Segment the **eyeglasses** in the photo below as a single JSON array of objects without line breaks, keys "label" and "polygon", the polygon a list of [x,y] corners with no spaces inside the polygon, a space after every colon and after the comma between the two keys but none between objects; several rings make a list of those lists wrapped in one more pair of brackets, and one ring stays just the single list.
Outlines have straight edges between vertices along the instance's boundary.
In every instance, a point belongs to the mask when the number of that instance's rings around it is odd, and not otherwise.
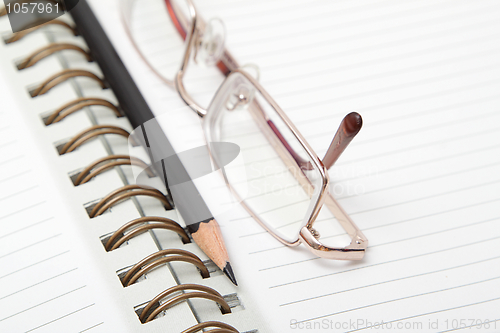
[{"label": "eyeglasses", "polygon": [[[215,165],[220,166],[226,182],[232,193],[256,221],[275,238],[287,246],[296,246],[302,243],[317,256],[330,259],[357,260],[362,259],[369,241],[329,192],[329,176],[327,171],[335,162],[363,125],[360,115],[352,112],[344,118],[324,158],[320,159],[280,107],[253,76],[241,68],[224,47],[224,29],[221,20],[212,20],[206,23],[199,17],[191,0],[182,1],[165,0],[170,21],[170,38],[176,35],[186,40],[168,49],[174,59],[179,59],[176,71],[167,72],[176,66],[174,62],[161,66],[145,54],[134,36],[132,18],[134,0],[126,0],[123,13],[128,32],[139,53],[155,73],[165,82],[176,89],[181,97],[203,120],[203,127],[207,142],[230,142],[239,145],[244,165],[227,163],[227,157],[220,150],[212,150],[211,155]],[[186,71],[192,57],[195,62],[203,62],[208,65],[216,65],[226,76],[207,108],[200,106],[188,93],[183,82]],[[334,238],[341,230],[339,226],[350,236],[350,244],[344,247],[331,246],[323,241]]]}]

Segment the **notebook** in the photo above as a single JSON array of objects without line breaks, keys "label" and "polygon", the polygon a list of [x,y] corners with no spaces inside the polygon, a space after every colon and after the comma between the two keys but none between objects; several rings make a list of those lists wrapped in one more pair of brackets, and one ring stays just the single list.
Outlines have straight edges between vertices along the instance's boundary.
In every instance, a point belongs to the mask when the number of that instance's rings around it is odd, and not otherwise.
[{"label": "notebook", "polygon": [[[260,67],[261,82],[289,116],[317,152],[322,157],[342,117],[353,110],[362,114],[365,127],[330,172],[333,194],[371,241],[365,257],[361,262],[326,261],[310,254],[305,248],[286,248],[269,235],[238,204],[217,215],[240,286],[232,287],[217,271],[208,279],[203,279],[194,267],[181,263],[149,272],[145,279],[124,289],[117,273],[165,245],[186,249],[205,259],[194,244],[183,244],[173,232],[158,233],[159,243],[144,233],[116,251],[106,252],[101,241],[125,222],[141,215],[138,209],[182,221],[175,211],[165,211],[157,201],[139,198],[139,207],[127,200],[96,219],[89,219],[84,207],[133,178],[133,169],[108,171],[83,186],[72,186],[70,175],[109,152],[96,140],[65,156],[58,156],[55,146],[93,123],[85,113],[75,113],[56,125],[45,126],[41,119],[60,104],[77,96],[70,84],[56,88],[46,95],[31,100],[25,90],[63,67],[55,60],[48,59],[24,73],[11,65],[34,48],[36,35],[46,44],[48,36],[33,34],[15,49],[2,45],[2,73],[9,78],[4,99],[15,112],[7,113],[9,128],[0,127],[5,142],[2,173],[9,202],[1,201],[6,229],[1,243],[8,291],[2,291],[0,327],[7,331],[117,331],[178,332],[204,320],[226,321],[242,332],[347,331],[457,331],[470,329],[487,332],[500,331],[499,210],[499,186],[498,83],[498,4],[494,1],[357,1],[215,1],[195,2],[203,18],[219,17],[226,23],[228,47],[240,63],[255,63]],[[178,151],[202,144],[200,120],[183,106],[177,94],[154,76],[133,49],[121,26],[119,1],[88,1],[153,111],[162,122],[164,132]],[[149,323],[141,324],[135,310],[161,291],[177,283],[199,283],[213,287],[223,295],[238,295],[232,314],[222,315],[216,305],[205,300],[180,304]],[[143,37],[160,59],[168,36],[161,36],[162,2],[143,1]],[[221,74],[210,68],[192,69],[186,82],[193,96],[207,105]],[[141,147],[131,147],[118,138],[109,144],[115,153],[127,153],[149,161]],[[107,110],[91,108],[96,119],[131,129],[124,118],[117,118]],[[81,79],[82,91],[113,100],[112,93]],[[74,56],[75,65],[100,73],[94,65]],[[211,191],[198,182],[200,192],[209,198]],[[64,32],[57,31],[57,38],[75,39]],[[22,225],[13,225],[16,219],[30,220]],[[48,253],[41,250],[53,241]],[[341,241],[344,234],[330,235]]]},{"label": "notebook", "polygon": [[[7,17],[0,17],[2,36],[0,49],[2,109],[1,144],[1,209],[0,257],[2,261],[0,297],[0,332],[180,332],[203,322],[222,322],[243,332],[258,332],[259,325],[253,318],[258,318],[248,303],[241,303],[237,289],[192,241],[178,236],[186,234],[176,209],[167,209],[158,197],[145,195],[133,197],[113,205],[93,218],[92,209],[110,193],[128,184],[136,184],[136,174],[144,173],[147,184],[166,193],[160,176],[148,177],[144,167],[151,164],[147,152],[123,134],[134,130],[123,113],[112,90],[102,88],[99,81],[87,76],[63,80],[43,94],[32,98],[33,91],[51,76],[64,70],[79,69],[103,78],[102,72],[95,61],[89,62],[84,54],[74,48],[53,53],[24,69],[17,69],[34,52],[53,43],[67,43],[88,52],[86,42],[67,27],[74,27],[71,17],[66,14],[57,19],[69,25],[52,24],[27,34],[18,40],[8,43],[12,35]],[[145,323],[140,317],[146,305],[159,294],[173,286],[194,284],[199,296],[177,304]],[[171,220],[170,228],[156,229],[124,239],[124,235],[130,235],[138,228],[129,228],[115,238],[123,244],[115,249],[106,247],[112,236],[124,225],[141,217],[158,217]],[[174,260],[133,275],[127,284],[124,279],[135,263],[160,251],[179,250],[170,256]],[[122,164],[117,167],[106,168],[105,162],[84,171],[92,163],[110,155],[130,156],[145,163]],[[73,146],[64,147],[77,134],[95,125],[115,127],[99,128],[93,132],[110,129],[115,132],[90,138],[83,135]],[[217,303],[204,298],[206,289],[220,295],[230,309],[231,314],[223,314]],[[153,308],[181,295],[177,292],[160,300]],[[91,101],[91,107],[82,107],[82,103]],[[117,158],[108,162],[124,160]]]}]

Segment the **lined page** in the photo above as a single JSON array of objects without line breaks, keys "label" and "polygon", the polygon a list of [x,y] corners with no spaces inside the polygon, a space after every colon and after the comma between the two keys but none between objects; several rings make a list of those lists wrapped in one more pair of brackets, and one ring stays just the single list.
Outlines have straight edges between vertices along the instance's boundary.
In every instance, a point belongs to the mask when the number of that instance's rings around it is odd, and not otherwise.
[{"label": "lined page", "polygon": [[[370,244],[364,259],[359,262],[330,261],[313,256],[304,247],[288,248],[278,242],[239,207],[216,216],[221,225],[240,285],[238,293],[244,302],[271,326],[269,331],[361,331],[375,328],[382,331],[458,331],[470,328],[491,332],[500,330],[500,225],[500,121],[499,4],[495,1],[257,1],[218,1],[196,2],[203,18],[219,17],[226,23],[228,47],[240,64],[255,63],[260,67],[260,82],[292,120],[320,157],[325,153],[342,117],[353,110],[363,115],[364,128],[330,171],[330,191],[369,239]],[[156,115],[169,119],[161,124],[177,149],[203,144],[200,121],[183,108],[179,96],[154,76],[133,51],[123,32],[112,32],[108,22],[107,30]],[[156,64],[171,65],[165,55],[162,1],[149,1],[151,9],[143,8],[142,21],[137,27],[144,29],[145,54],[158,57]],[[191,64],[185,85],[196,100],[207,105],[222,78],[215,71]],[[335,242],[346,235],[330,234],[327,240]]]},{"label": "lined page", "polygon": [[0,226],[0,261],[2,268],[0,275],[1,286],[0,291],[0,327],[3,332],[44,332],[67,331],[70,327],[73,332],[90,331],[103,325],[105,318],[99,314],[101,308],[96,305],[96,296],[94,287],[89,287],[85,277],[85,270],[76,258],[75,250],[66,237],[68,233],[61,227],[61,223],[67,222],[61,214],[52,187],[39,179],[43,174],[40,169],[41,161],[30,146],[28,133],[17,114],[20,110],[8,94],[8,90],[3,80],[0,82],[4,107],[0,112],[2,126],[0,130],[0,147],[2,158],[0,162],[0,184],[1,188],[0,207]]},{"label": "lined page", "polygon": [[[29,69],[18,71],[15,61],[48,44],[47,31],[40,31],[28,35],[18,42],[10,44],[0,43],[0,95],[3,103],[0,115],[0,206],[0,332],[128,332],[141,325],[131,310],[132,306],[126,308],[130,315],[126,317],[117,305],[118,301],[116,295],[122,296],[123,289],[107,257],[103,257],[105,250],[99,240],[100,234],[93,234],[83,203],[69,177],[70,172],[78,169],[106,153],[101,144],[95,141],[89,144],[85,148],[63,157],[57,154],[56,143],[91,125],[87,115],[81,112],[72,115],[58,124],[48,127],[43,124],[43,114],[77,97],[71,83],[61,84],[42,97],[30,98],[27,89],[32,83],[40,82],[62,69],[61,63],[57,56],[48,57]],[[99,182],[115,188],[122,182],[109,172],[106,181],[101,177]],[[0,19],[0,29],[6,36],[9,31],[8,18]],[[58,37],[66,34],[56,29],[50,30],[50,35]],[[75,37],[68,33],[71,42],[75,42]],[[99,187],[105,191],[110,191],[103,186]],[[86,64],[86,60],[82,57],[80,61]],[[115,211],[114,219],[119,217]],[[94,198],[98,191],[94,189]],[[92,89],[85,89],[91,94]]]}]

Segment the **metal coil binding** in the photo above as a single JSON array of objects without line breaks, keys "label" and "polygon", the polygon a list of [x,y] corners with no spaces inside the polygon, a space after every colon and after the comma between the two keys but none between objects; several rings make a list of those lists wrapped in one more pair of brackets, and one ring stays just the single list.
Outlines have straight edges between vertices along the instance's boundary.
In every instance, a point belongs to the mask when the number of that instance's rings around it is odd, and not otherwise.
[{"label": "metal coil binding", "polygon": [[[181,284],[167,289],[148,302],[139,316],[141,322],[146,323],[152,320],[163,311],[191,298],[201,298],[217,302],[223,314],[231,313],[231,308],[221,294],[209,287],[195,284]],[[204,279],[210,277],[210,273],[200,258],[191,252],[179,249],[164,249],[147,256],[131,267],[121,279],[124,287],[134,284],[142,276],[162,265],[175,261],[190,263],[197,267]],[[156,216],[144,216],[126,223],[112,234],[105,244],[106,251],[113,251],[132,238],[147,231],[157,229],[171,230],[177,233],[185,244],[192,242],[185,230],[176,222],[168,218]],[[170,199],[155,188],[143,185],[125,185],[104,197],[94,206],[89,214],[91,218],[98,216],[116,204],[129,198],[141,195],[153,197],[161,201],[166,209],[173,209]],[[75,186],[84,184],[100,174],[117,166],[132,165],[143,167],[150,178],[156,176],[150,167],[139,158],[127,155],[110,155],[92,162],[78,174],[74,182]],[[75,112],[89,106],[103,106],[109,108],[118,118],[122,116],[119,107],[104,99],[93,97],[81,97],[63,105],[51,113],[44,121],[47,126],[58,122]],[[60,156],[73,151],[88,141],[101,135],[116,134],[130,139],[132,145],[137,146],[136,142],[125,129],[112,125],[95,125],[77,134],[60,148]],[[79,46],[67,43],[53,43],[32,52],[17,65],[20,70],[34,66],[42,60],[55,53],[64,50],[73,50],[83,54],[87,61],[92,61],[90,53]],[[50,77],[31,92],[32,97],[43,95],[59,84],[71,78],[84,76],[97,81],[103,89],[107,87],[105,81],[89,71],[74,69],[66,69]],[[230,325],[215,321],[208,321],[192,326],[181,333],[194,333],[209,328],[215,328],[210,332],[225,333],[238,333],[239,331]],[[66,22],[57,19],[14,34],[4,42],[12,43],[41,28],[51,25],[62,26],[77,36],[77,30]],[[0,16],[6,15],[6,11],[4,7],[0,11]],[[23,0],[17,2],[29,2]]]},{"label": "metal coil binding", "polygon": [[92,62],[92,58],[89,52],[76,45],[67,43],[52,43],[33,52],[17,65],[17,68],[20,70],[28,68],[33,66],[42,60],[60,51],[67,50],[73,50],[78,52],[85,56],[88,62]]},{"label": "metal coil binding", "polygon": [[239,331],[237,330],[232,326],[225,323],[220,322],[216,321],[209,321],[201,323],[200,323],[193,326],[181,332],[182,333],[195,333],[201,331],[206,328],[217,328],[219,329],[209,331],[207,332],[220,333],[239,333]]},{"label": "metal coil binding", "polygon": [[78,36],[78,31],[73,27],[67,23],[61,20],[55,19],[48,22],[39,25],[19,32],[13,33],[11,37],[5,40],[5,43],[8,44],[19,41],[19,40],[23,38],[27,35],[33,32],[50,25],[60,26],[70,31],[74,36]]},{"label": "metal coil binding", "polygon": [[[176,222],[168,218],[155,216],[146,216],[132,220],[125,224],[113,233],[113,235],[106,241],[105,247],[107,251],[111,251],[117,248],[127,240],[145,231],[157,228],[171,230],[177,233],[182,239],[183,243],[190,243],[190,239],[185,230]],[[125,232],[132,229],[135,234],[131,235],[132,231],[125,236]],[[137,229],[143,226],[154,226],[145,228]],[[148,222],[155,222],[153,223],[145,224]]]},{"label": "metal coil binding", "polygon": [[77,69],[65,69],[53,75],[47,79],[30,92],[31,97],[36,97],[45,94],[53,88],[71,78],[80,77],[87,77],[96,81],[103,89],[107,88],[105,81],[90,71]]},{"label": "metal coil binding", "polygon": [[81,132],[76,135],[62,147],[59,153],[62,155],[73,151],[89,140],[96,137],[100,135],[111,134],[115,134],[120,135],[130,140],[132,144],[137,146],[137,144],[133,138],[134,137],[130,137],[130,133],[123,128],[112,125],[95,125]]},{"label": "metal coil binding", "polygon": [[200,270],[203,278],[208,278],[210,275],[208,270],[203,263],[200,258],[191,252],[179,249],[165,249],[154,253],[148,256],[137,263],[130,269],[122,279],[122,282],[125,287],[129,286],[136,282],[140,277],[159,266],[174,261],[181,261],[193,264]]},{"label": "metal coil binding", "polygon": [[[210,287],[194,284],[182,284],[170,288],[164,291],[151,300],[145,307],[139,317],[142,323],[146,323],[152,320],[163,311],[183,301],[193,298],[202,298],[214,301],[214,302],[218,303],[221,308],[222,313],[225,314],[231,313],[231,309],[220,293]],[[185,292],[176,296],[172,295],[178,292]],[[195,290],[195,292],[186,292],[189,290]],[[159,302],[164,301],[163,304]]]},{"label": "metal coil binding", "polygon": [[66,117],[73,113],[78,111],[88,106],[103,106],[108,108],[114,112],[117,117],[121,117],[122,116],[117,106],[110,102],[101,98],[89,97],[82,97],[74,100],[65,104],[54,111],[50,116],[46,118],[45,123],[47,126],[58,122],[62,120]]},{"label": "metal coil binding", "polygon": [[153,197],[161,201],[166,209],[169,210],[173,209],[172,205],[166,196],[161,192],[155,188],[149,186],[143,185],[137,185],[134,184],[130,185],[126,185],[110,193],[102,199],[94,206],[89,215],[92,218],[96,217],[104,213],[108,209],[120,202],[131,197],[138,196],[148,196]]},{"label": "metal coil binding", "polygon": [[84,184],[89,181],[93,178],[100,174],[117,166],[128,165],[133,165],[142,167],[145,171],[149,177],[155,177],[155,175],[149,166],[145,162],[138,158],[127,155],[109,155],[93,162],[84,169],[78,176],[74,181],[74,185],[76,186]]}]

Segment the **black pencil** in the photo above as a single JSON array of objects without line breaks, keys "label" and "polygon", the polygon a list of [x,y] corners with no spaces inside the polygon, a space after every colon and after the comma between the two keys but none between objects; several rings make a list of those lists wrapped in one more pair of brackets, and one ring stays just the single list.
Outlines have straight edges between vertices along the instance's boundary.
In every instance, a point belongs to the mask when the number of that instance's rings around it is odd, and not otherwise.
[{"label": "black pencil", "polygon": [[183,186],[174,186],[170,189],[167,183],[178,184],[182,182],[178,179],[189,179],[187,172],[180,161],[165,134],[155,120],[152,112],[98,21],[88,4],[86,0],[80,0],[70,13],[77,26],[79,32],[85,40],[93,58],[99,65],[109,85],[113,91],[122,109],[134,128],[141,127],[144,137],[139,139],[153,158],[152,150],[158,156],[170,157],[152,164],[157,173],[162,179],[176,207],[182,216],[194,240],[207,255],[226,275],[236,286],[237,284],[220,232],[219,226],[192,181],[183,182]]}]

